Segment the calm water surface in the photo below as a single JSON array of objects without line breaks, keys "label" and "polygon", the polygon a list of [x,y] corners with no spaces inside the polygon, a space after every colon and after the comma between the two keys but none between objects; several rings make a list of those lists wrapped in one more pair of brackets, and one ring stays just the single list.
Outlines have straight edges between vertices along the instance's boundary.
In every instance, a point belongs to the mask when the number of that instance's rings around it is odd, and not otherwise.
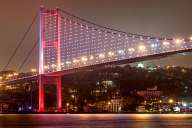
[{"label": "calm water surface", "polygon": [[152,114],[154,115],[144,114],[73,114],[75,115],[69,114],[53,114],[25,115],[5,115],[1,114],[0,117],[0,128],[54,128],[192,128],[192,115],[182,115],[176,114],[164,115]]}]

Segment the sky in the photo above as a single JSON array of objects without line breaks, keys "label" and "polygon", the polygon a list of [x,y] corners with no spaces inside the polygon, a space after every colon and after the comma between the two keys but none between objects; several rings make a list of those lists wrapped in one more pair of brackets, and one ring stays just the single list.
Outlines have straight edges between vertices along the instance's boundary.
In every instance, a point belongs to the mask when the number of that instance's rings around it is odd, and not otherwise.
[{"label": "sky", "polygon": [[[8,59],[21,39],[24,33],[35,15],[39,10],[40,5],[43,5],[48,8],[53,8],[58,7],[71,13],[75,15],[98,24],[102,25],[122,31],[146,35],[157,36],[180,38],[188,37],[192,35],[191,22],[192,24],[192,14],[191,16],[192,8],[192,0],[0,0],[0,58],[0,69],[7,63]],[[19,51],[15,56],[8,68],[9,69],[17,70],[27,53],[31,48],[36,41],[38,36],[38,29],[39,19],[37,19],[33,28],[28,35],[24,42]],[[162,59],[158,59],[153,61],[147,61],[150,63],[154,63],[160,65],[171,65],[188,66],[192,67],[192,57],[191,53],[187,54],[188,55],[179,54],[167,57]],[[36,48],[32,55],[28,60],[22,71],[26,71],[32,68],[37,68],[38,64],[38,48]]]}]

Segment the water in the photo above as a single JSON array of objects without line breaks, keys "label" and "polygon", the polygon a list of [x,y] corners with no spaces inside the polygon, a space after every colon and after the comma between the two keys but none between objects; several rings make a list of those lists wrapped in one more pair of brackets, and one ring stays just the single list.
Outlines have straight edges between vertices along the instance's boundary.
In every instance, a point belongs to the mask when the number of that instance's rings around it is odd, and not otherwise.
[{"label": "water", "polygon": [[153,115],[145,114],[73,114],[75,115],[67,114],[53,114],[25,115],[15,115],[17,114],[9,115],[5,115],[1,114],[0,117],[0,128],[32,128],[192,128],[192,115],[184,115],[175,114],[166,115],[151,114]]}]

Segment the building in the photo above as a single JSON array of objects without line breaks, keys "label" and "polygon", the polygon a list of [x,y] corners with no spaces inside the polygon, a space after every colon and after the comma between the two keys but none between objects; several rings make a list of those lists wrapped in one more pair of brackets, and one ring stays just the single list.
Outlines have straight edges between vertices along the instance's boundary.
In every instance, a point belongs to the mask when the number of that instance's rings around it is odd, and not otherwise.
[{"label": "building", "polygon": [[157,86],[153,87],[155,88],[148,88],[145,90],[137,91],[137,95],[142,96],[140,97],[144,97],[144,99],[156,99],[161,97],[162,93],[162,92],[157,89]]}]

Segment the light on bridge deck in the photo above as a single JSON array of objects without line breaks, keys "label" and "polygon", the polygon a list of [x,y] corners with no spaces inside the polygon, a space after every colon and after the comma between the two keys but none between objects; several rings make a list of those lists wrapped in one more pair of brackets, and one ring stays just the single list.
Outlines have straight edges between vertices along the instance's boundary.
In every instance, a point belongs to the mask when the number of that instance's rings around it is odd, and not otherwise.
[{"label": "light on bridge deck", "polygon": [[108,52],[108,56],[110,57],[114,56],[114,53],[112,52]]},{"label": "light on bridge deck", "polygon": [[95,57],[91,55],[90,58],[90,60],[93,60],[94,58]]},{"label": "light on bridge deck", "polygon": [[124,54],[124,50],[118,50],[118,52],[121,56],[122,55]]},{"label": "light on bridge deck", "polygon": [[81,57],[81,61],[84,62],[86,62],[88,60],[86,56],[82,56],[84,57]]},{"label": "light on bridge deck", "polygon": [[69,65],[71,64],[71,61],[66,61],[66,64]]},{"label": "light on bridge deck", "polygon": [[180,45],[183,41],[182,39],[176,38],[178,39],[174,39],[176,40],[174,41],[176,45]]},{"label": "light on bridge deck", "polygon": [[105,54],[101,53],[99,54],[99,58],[103,59],[104,57],[105,59]]},{"label": "light on bridge deck", "polygon": [[146,47],[143,45],[139,45],[138,49],[140,49],[138,50],[142,52],[146,51]]},{"label": "light on bridge deck", "polygon": [[78,63],[80,61],[77,59],[73,59],[73,63]]},{"label": "light on bridge deck", "polygon": [[128,52],[132,54],[135,50],[134,48],[130,48],[129,47]]},{"label": "light on bridge deck", "polygon": [[192,43],[192,35],[189,39]]},{"label": "light on bridge deck", "polygon": [[171,44],[167,41],[164,41],[163,44],[165,46],[169,46]]},{"label": "light on bridge deck", "polygon": [[153,42],[150,46],[152,47],[150,48],[156,48],[158,45],[154,43]]}]

